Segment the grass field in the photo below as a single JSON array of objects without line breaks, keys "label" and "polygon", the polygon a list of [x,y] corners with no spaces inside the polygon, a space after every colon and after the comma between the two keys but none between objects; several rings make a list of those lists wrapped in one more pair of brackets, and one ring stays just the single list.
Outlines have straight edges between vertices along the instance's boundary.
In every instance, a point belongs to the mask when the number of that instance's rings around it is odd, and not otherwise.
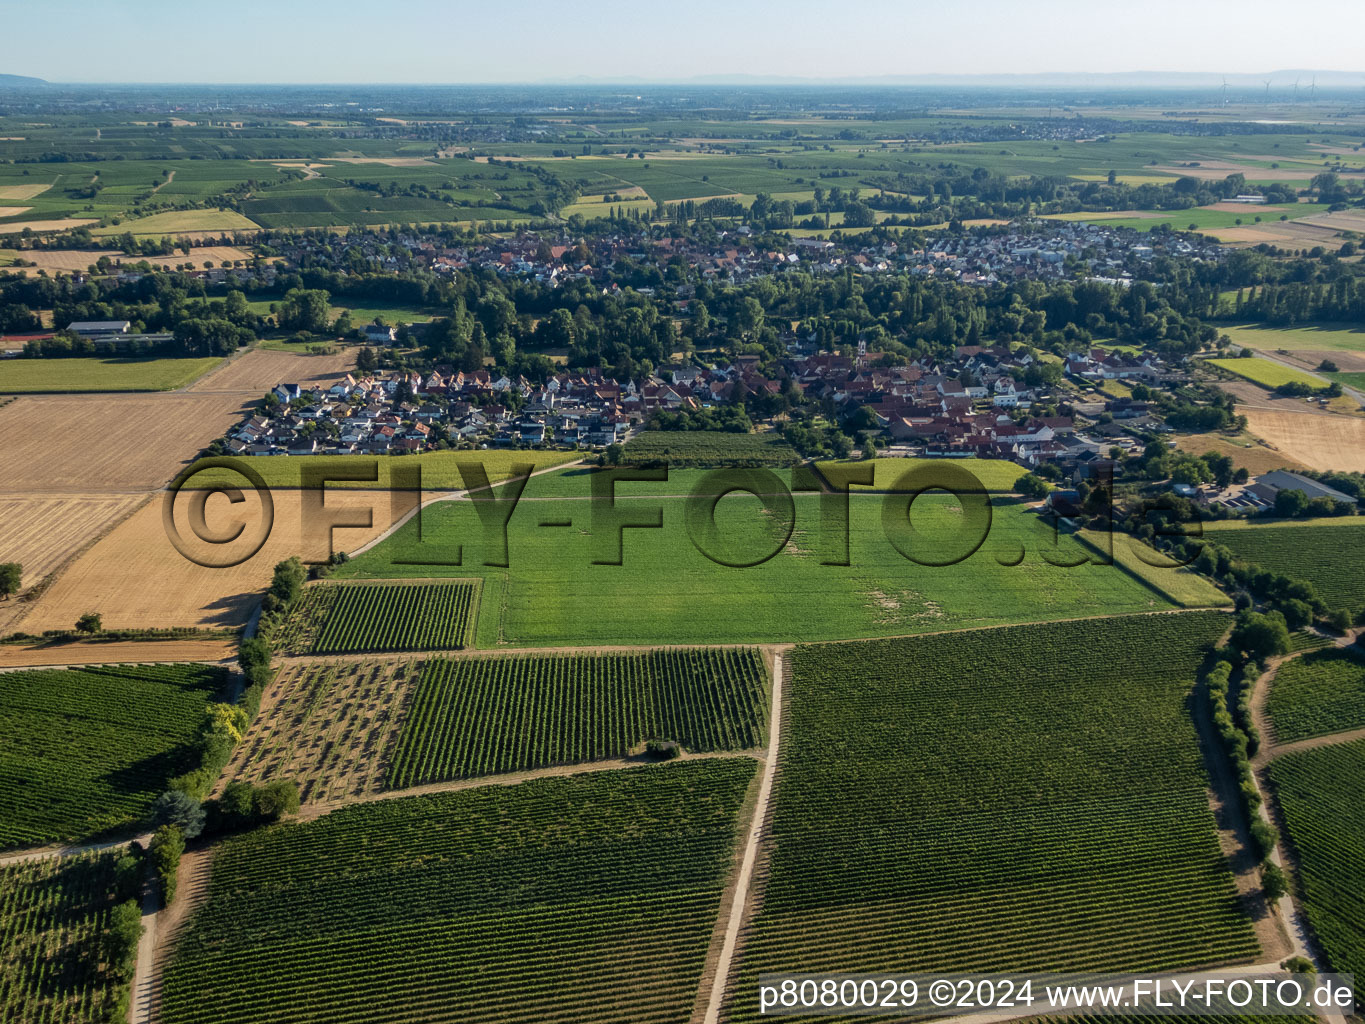
[{"label": "grass field", "polygon": [[1365,372],[1331,372],[1322,374],[1329,379],[1347,387],[1359,390],[1365,390]]},{"label": "grass field", "polygon": [[229,233],[258,230],[260,226],[235,211],[212,209],[191,209],[152,214],[148,216],[120,221],[118,225],[112,224],[91,228],[91,235],[98,237],[120,235],[130,233],[137,237],[174,235],[178,233],[207,231]]},{"label": "grass field", "polygon": [[1328,383],[1319,377],[1258,356],[1227,359],[1209,359],[1205,362],[1271,390],[1285,384],[1296,383],[1317,389],[1326,387]]},{"label": "grass field", "polygon": [[225,673],[216,667],[178,666],[121,666],[0,673],[0,731],[8,738],[0,752],[0,847],[28,846],[86,837],[134,823],[173,777],[193,768],[191,745],[205,719],[205,707],[225,685]]},{"label": "grass field", "polygon": [[1228,335],[1235,344],[1264,351],[1324,351],[1365,352],[1365,329],[1343,329],[1335,325],[1307,325],[1283,328],[1254,324],[1219,327],[1219,333]]},{"label": "grass field", "polygon": [[1232,550],[1238,557],[1271,571],[1312,584],[1320,597],[1334,607],[1358,608],[1365,600],[1360,581],[1365,577],[1365,520],[1353,518],[1348,520],[1332,519],[1309,520],[1299,523],[1211,523],[1205,525],[1206,538]]},{"label": "grass field", "polygon": [[[904,474],[920,468],[939,469],[948,463],[940,459],[910,458],[878,458],[869,460],[820,462],[816,465],[822,472],[828,469],[855,471],[858,466],[875,466],[871,490],[882,491],[892,489]],[[962,469],[972,476],[980,487],[990,492],[1010,492],[1019,478],[1028,473],[1025,468],[1009,461],[965,458],[951,460],[951,465]],[[861,485],[853,485],[854,492],[863,489]]]},{"label": "grass field", "polygon": [[691,1013],[738,832],[737,817],[759,762],[742,758],[671,764],[350,806],[308,823],[272,827],[226,841],[215,855],[206,903],[192,915],[166,972],[160,1019],[166,1024],[231,1023],[267,1020],[399,1022],[417,1020],[470,1024],[530,1020],[551,1024],[610,1019],[649,1024],[686,1020]]},{"label": "grass field", "polygon": [[1311,749],[1274,759],[1267,768],[1284,820],[1287,837],[1296,856],[1302,888],[1301,901],[1312,930],[1325,951],[1331,970],[1365,975],[1365,740]]},{"label": "grass field", "polygon": [[[501,530],[485,533],[472,501],[436,502],[386,540],[339,569],[337,576],[363,578],[482,577],[484,581],[477,635],[478,646],[776,642],[895,635],[992,624],[1167,609],[1175,603],[1117,567],[1091,563],[1091,552],[1066,535],[1060,537],[1019,502],[998,498],[990,503],[991,523],[980,548],[956,564],[916,565],[888,541],[882,518],[904,498],[872,494],[850,496],[847,529],[841,520],[841,504],[810,493],[794,495],[791,537],[780,494],[767,509],[751,494],[734,494],[715,503],[714,528],[708,518],[709,499],[729,477],[671,470],[668,480],[617,483],[616,509],[592,498],[590,472],[572,469],[531,479],[507,526],[506,568],[504,562]],[[926,561],[945,562],[963,555],[982,527],[950,496],[932,491],[914,501],[914,555]],[[611,515],[663,524],[659,529],[613,529]],[[756,486],[781,488],[789,479],[784,470]],[[842,560],[843,537],[848,536],[848,565],[824,564]],[[700,486],[704,493],[689,508],[689,495]]]},{"label": "grass field", "polygon": [[[242,457],[233,459],[233,464],[247,467],[259,474],[269,488],[294,489],[301,487],[303,467],[328,471],[327,489],[383,490],[388,489],[415,489],[414,476],[418,466],[421,471],[421,488],[426,491],[463,490],[467,484],[459,468],[460,464],[481,466],[491,484],[510,478],[514,466],[530,464],[536,471],[584,458],[583,453],[567,451],[511,450],[466,450],[462,451],[443,451],[401,456],[306,456]],[[234,471],[209,467],[194,472],[193,479],[186,482],[188,487],[208,487],[225,482],[240,484],[241,478]],[[354,475],[368,474],[371,479],[345,479],[347,473]]]},{"label": "grass field", "polygon": [[466,647],[478,600],[478,582],[451,582],[427,584],[344,584],[318,583],[307,587],[275,638],[278,649],[285,653],[308,654],[331,654],[400,651],[451,650]]},{"label": "grass field", "polygon": [[1365,663],[1338,648],[1310,652],[1281,664],[1271,684],[1267,699],[1267,709],[1277,742],[1285,743],[1365,726]]},{"label": "grass field", "polygon": [[386,777],[389,787],[399,789],[419,784],[625,756],[636,752],[649,739],[672,740],[689,752],[751,749],[762,745],[766,719],[766,672],[759,653],[751,649],[699,649],[592,655],[474,658],[429,661],[424,665]]},{"label": "grass field", "polygon": [[1207,781],[1188,704],[1200,661],[1229,622],[1222,613],[1191,613],[981,631],[950,636],[798,647],[792,652],[788,728],[784,727],[766,880],[756,921],[743,949],[731,1020],[758,1020],[755,984],[759,971],[876,973],[886,971],[1170,970],[1254,958],[1258,947],[1220,848],[1206,793]]},{"label": "grass field", "polygon": [[0,361],[0,393],[98,392],[103,391],[168,391],[184,387],[222,362],[218,357],[186,358],[154,358],[150,359],[79,357],[60,359],[9,359]]},{"label": "grass field", "polygon": [[117,1018],[117,986],[101,955],[104,933],[113,904],[114,868],[118,852],[41,860],[0,867],[0,1018],[8,1024],[101,1024]]},{"label": "grass field", "polygon": [[[369,299],[354,305],[348,305],[342,296],[331,305],[329,315],[333,320],[345,313],[351,319],[354,326],[360,328],[374,321],[376,317],[383,319],[385,323],[395,326],[400,323],[425,323],[438,316],[449,315],[449,311],[432,310],[396,303],[384,303]],[[248,309],[261,316],[272,315],[271,306],[278,306],[283,299],[282,295],[276,298],[248,300]]]}]

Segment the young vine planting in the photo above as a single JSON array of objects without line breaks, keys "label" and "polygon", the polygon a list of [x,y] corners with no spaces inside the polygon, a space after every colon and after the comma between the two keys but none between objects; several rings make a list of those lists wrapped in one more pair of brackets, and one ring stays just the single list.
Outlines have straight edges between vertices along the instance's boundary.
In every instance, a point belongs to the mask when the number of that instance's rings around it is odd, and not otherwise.
[{"label": "young vine planting", "polygon": [[1206,791],[1208,785],[1188,704],[1200,661],[1229,623],[1221,613],[1181,613],[960,632],[918,638],[798,647],[793,650],[765,887],[730,990],[731,1020],[757,1019],[757,975],[762,972],[1167,970],[1253,958],[1259,949],[1220,849]]},{"label": "young vine planting", "polygon": [[422,669],[386,781],[390,788],[403,788],[424,783],[625,756],[650,739],[675,740],[687,751],[741,750],[762,745],[766,719],[766,670],[758,650],[750,648],[713,648],[585,655],[502,656],[429,661]]},{"label": "young vine planting", "polygon": [[193,914],[165,974],[161,1019],[166,1024],[241,1024],[266,1020],[315,1024],[430,1022],[551,1024],[592,1021],[648,1024],[686,1020],[691,1011],[739,830],[737,816],[759,765],[752,758],[674,763],[353,805],[310,822],[275,826],[225,841],[215,856],[206,902]]},{"label": "young vine planting", "polygon": [[335,654],[392,651],[455,650],[467,646],[477,603],[477,582],[460,582],[421,584],[323,584],[307,586],[276,641],[279,649],[288,653]]}]

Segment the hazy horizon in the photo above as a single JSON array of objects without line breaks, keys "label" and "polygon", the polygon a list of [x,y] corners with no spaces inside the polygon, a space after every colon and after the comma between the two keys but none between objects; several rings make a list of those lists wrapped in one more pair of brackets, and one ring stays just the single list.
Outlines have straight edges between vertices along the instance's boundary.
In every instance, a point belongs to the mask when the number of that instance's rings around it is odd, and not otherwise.
[{"label": "hazy horizon", "polygon": [[970,7],[871,0],[849,16],[808,0],[787,0],[775,17],[771,5],[695,0],[685,18],[622,0],[605,0],[585,14],[542,0],[527,0],[512,18],[485,4],[409,0],[399,13],[381,13],[357,0],[283,5],[252,0],[204,13],[164,0],[145,0],[135,12],[85,0],[55,0],[6,11],[12,38],[25,44],[0,70],[60,84],[395,85],[708,84],[742,79],[849,82],[930,76],[1023,75],[1190,75],[1210,78],[1298,72],[1365,77],[1359,46],[1365,18],[1358,0],[1326,0],[1314,7],[1311,24],[1286,20],[1284,6],[1265,0],[1197,5],[1161,0],[1138,6],[1098,7],[1087,0],[1041,0],[1025,5],[1002,0],[983,0]]}]

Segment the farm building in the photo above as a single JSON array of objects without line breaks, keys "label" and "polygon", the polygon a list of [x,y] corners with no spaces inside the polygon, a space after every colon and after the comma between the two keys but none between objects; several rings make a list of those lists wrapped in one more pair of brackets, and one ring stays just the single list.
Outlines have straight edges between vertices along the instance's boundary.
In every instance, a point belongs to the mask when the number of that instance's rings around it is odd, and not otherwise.
[{"label": "farm building", "polygon": [[1256,478],[1254,483],[1247,490],[1265,501],[1273,504],[1277,493],[1282,490],[1299,490],[1309,499],[1324,497],[1337,502],[1342,502],[1352,505],[1356,503],[1354,498],[1338,490],[1307,477],[1285,470],[1277,470]]},{"label": "farm building", "polygon": [[77,321],[69,324],[66,330],[88,338],[92,338],[106,335],[125,334],[131,329],[130,321],[122,321]]}]

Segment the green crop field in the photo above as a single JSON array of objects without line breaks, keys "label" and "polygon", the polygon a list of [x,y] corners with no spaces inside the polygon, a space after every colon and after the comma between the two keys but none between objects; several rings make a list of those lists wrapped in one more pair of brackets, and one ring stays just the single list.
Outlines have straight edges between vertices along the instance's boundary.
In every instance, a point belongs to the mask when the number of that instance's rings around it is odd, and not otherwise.
[{"label": "green crop field", "polygon": [[1365,976],[1365,740],[1297,752],[1271,761],[1268,771],[1284,820],[1287,837],[1295,855],[1302,887],[1301,900],[1312,930],[1325,951],[1331,970]]},{"label": "green crop field", "polygon": [[186,358],[124,358],[76,357],[56,359],[30,359],[20,358],[0,360],[0,393],[135,391],[167,391],[184,387],[220,364],[222,360],[216,357]]},{"label": "green crop field", "polygon": [[[874,477],[869,489],[881,491],[892,489],[906,472],[923,468],[937,470],[948,464],[942,459],[882,457],[869,460],[823,461],[816,464],[822,472],[828,470],[856,472],[858,467],[874,466]],[[951,465],[962,469],[971,475],[982,489],[994,492],[1011,492],[1018,479],[1028,472],[1024,467],[1010,461],[972,458],[951,459]],[[864,486],[855,484],[851,488],[856,491]]]},{"label": "green crop field", "polygon": [[453,650],[465,647],[478,599],[478,582],[407,584],[320,583],[308,586],[278,633],[277,644],[282,651],[301,654],[330,654],[399,651]]},{"label": "green crop field", "polygon": [[[480,577],[484,579],[477,633],[478,646],[756,643],[894,635],[973,626],[1168,609],[1178,601],[1115,565],[1094,564],[1094,553],[1066,534],[1056,537],[1049,526],[1016,500],[996,498],[988,505],[992,520],[980,548],[956,564],[917,565],[891,544],[884,523],[888,505],[895,530],[897,495],[850,495],[846,530],[840,502],[811,492],[794,495],[792,535],[783,543],[786,523],[780,492],[767,510],[752,494],[732,494],[716,503],[712,530],[708,498],[726,486],[729,476],[771,472],[766,470],[670,471],[667,480],[616,483],[616,509],[592,497],[592,472],[572,469],[531,479],[508,521],[505,553],[500,528],[486,528],[468,499],[435,503],[383,542],[338,569],[337,577],[372,578]],[[985,524],[967,518],[956,498],[930,491],[913,502],[914,543],[905,549],[925,561],[952,562]],[[1173,570],[1153,570],[1200,592],[1199,604],[1223,602],[1215,590]],[[785,472],[758,478],[756,486],[781,492],[791,477]],[[611,515],[663,526],[614,530]],[[842,539],[848,537],[848,565],[824,564],[843,560]],[[699,499],[684,497],[701,487]]]},{"label": "green crop field", "polygon": [[877,973],[887,971],[1172,970],[1255,958],[1259,948],[1220,849],[1189,702],[1199,663],[1229,623],[1222,613],[1189,613],[1011,628],[919,638],[798,647],[792,652],[788,701],[772,821],[769,869],[753,928],[743,949],[731,1020],[757,1020],[756,979],[760,971]]},{"label": "green crop field", "polygon": [[632,438],[624,447],[624,462],[639,462],[662,460],[678,468],[709,466],[756,466],[785,467],[799,462],[799,456],[777,433],[745,434],[708,431],[645,431]]},{"label": "green crop field", "polygon": [[[420,466],[421,488],[428,491],[464,490],[467,482],[459,470],[460,464],[481,466],[490,483],[498,483],[510,477],[515,466],[531,465],[537,471],[581,459],[584,453],[568,451],[509,450],[460,450],[397,456],[325,456],[229,457],[231,466],[243,466],[259,474],[268,487],[280,489],[296,489],[302,486],[304,468],[327,471],[327,487],[369,490],[415,489],[416,472]],[[185,482],[190,489],[210,487],[225,483],[240,487],[241,477],[233,470],[208,467],[199,462]]]},{"label": "green crop field", "polygon": [[1244,357],[1227,359],[1207,359],[1207,363],[1269,389],[1273,389],[1285,384],[1294,383],[1303,384],[1312,388],[1324,388],[1328,384],[1323,378],[1260,357]]},{"label": "green crop field", "polygon": [[[360,328],[378,318],[389,324],[428,322],[437,316],[449,315],[449,311],[429,310],[399,303],[386,303],[369,299],[357,304],[348,304],[343,297],[338,297],[341,301],[331,304],[329,316],[334,320],[344,313],[350,318],[354,326]],[[272,315],[271,306],[277,306],[284,299],[282,295],[273,298],[248,300],[248,309],[260,316]]]},{"label": "green crop field", "polygon": [[1233,551],[1236,556],[1270,571],[1312,584],[1320,597],[1334,607],[1355,608],[1365,602],[1360,582],[1365,576],[1365,520],[1320,519],[1296,523],[1255,524],[1251,523],[1210,523],[1205,526],[1206,538]]},{"label": "green crop field", "polygon": [[1365,390],[1365,372],[1329,372],[1322,375],[1340,384],[1344,387],[1352,388],[1358,390]]},{"label": "green crop field", "polygon": [[762,745],[766,726],[766,671],[756,649],[712,649],[590,655],[471,658],[428,661],[422,668],[385,782],[395,790],[430,782],[627,756],[650,739],[673,740],[689,752],[749,749]]},{"label": "green crop field", "polygon": [[668,764],[350,806],[311,822],[271,827],[223,842],[215,857],[206,902],[192,915],[166,971],[160,1019],[167,1024],[296,1020],[322,1024],[422,1021],[468,1024],[525,1019],[554,1024],[593,1019],[627,1019],[638,1024],[684,1020],[690,1015],[738,833],[737,817],[759,763],[751,758]]},{"label": "green crop field", "polygon": [[0,732],[7,738],[0,748],[0,849],[82,838],[135,822],[172,778],[196,766],[188,762],[190,747],[205,719],[205,707],[225,685],[226,672],[215,667],[191,665],[158,666],[146,665],[0,672]]},{"label": "green crop field", "polygon": [[104,930],[113,905],[114,867],[118,852],[74,857],[52,858],[0,866],[0,1019],[9,1024],[101,1024],[117,1018],[117,988],[101,955]]},{"label": "green crop field", "polygon": [[1285,743],[1365,726],[1365,662],[1340,649],[1332,648],[1311,652],[1281,664],[1269,688],[1267,707],[1277,742]]},{"label": "green crop field", "polygon": [[1307,325],[1283,328],[1254,324],[1219,327],[1219,333],[1228,335],[1235,344],[1263,351],[1338,351],[1365,352],[1365,329],[1344,329],[1334,326]]}]

